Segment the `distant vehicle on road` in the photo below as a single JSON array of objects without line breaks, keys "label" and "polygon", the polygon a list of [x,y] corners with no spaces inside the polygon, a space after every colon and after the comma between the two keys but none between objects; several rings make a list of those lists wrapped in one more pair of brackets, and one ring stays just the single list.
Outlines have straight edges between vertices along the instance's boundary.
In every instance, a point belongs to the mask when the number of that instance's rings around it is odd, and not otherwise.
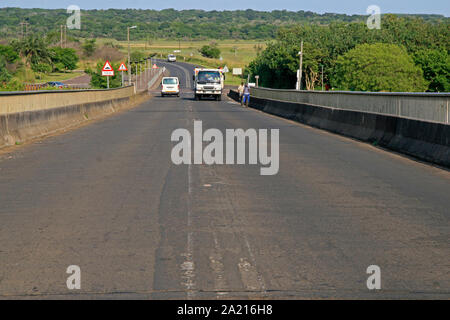
[{"label": "distant vehicle on road", "polygon": [[162,80],[161,92],[161,96],[171,95],[175,95],[180,96],[180,86],[179,79],[176,77],[164,77]]},{"label": "distant vehicle on road", "polygon": [[176,62],[177,59],[175,55],[171,54],[169,54],[168,57],[168,62]]},{"label": "distant vehicle on road", "polygon": [[68,85],[65,84],[61,82],[53,81],[55,82],[47,82],[47,86],[49,87],[56,88],[68,88]]},{"label": "distant vehicle on road", "polygon": [[221,100],[225,77],[222,69],[208,69],[196,68],[194,76],[193,75],[194,85],[195,99],[199,100],[203,97],[212,97],[219,101]]}]

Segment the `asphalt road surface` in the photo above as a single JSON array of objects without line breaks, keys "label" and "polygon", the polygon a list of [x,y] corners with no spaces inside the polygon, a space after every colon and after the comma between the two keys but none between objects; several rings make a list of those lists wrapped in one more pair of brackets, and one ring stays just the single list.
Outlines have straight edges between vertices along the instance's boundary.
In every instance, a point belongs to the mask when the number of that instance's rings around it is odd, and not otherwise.
[{"label": "asphalt road surface", "polygon": [[[192,100],[192,67],[183,63],[170,64],[160,63],[181,79],[183,93],[180,98],[163,98],[155,91],[152,98],[138,107],[69,132],[21,147],[0,156],[0,298],[89,298],[133,299],[324,298],[450,298],[450,267],[449,210],[450,172],[355,141],[242,107],[224,97],[222,102]],[[174,165],[171,160],[171,134],[175,129],[186,128],[192,132],[194,120],[202,120],[204,129],[280,129],[280,171],[276,176],[260,176],[260,165]],[[68,290],[66,268],[75,264],[81,268],[81,290]],[[379,265],[381,272],[381,290],[368,290],[366,282],[369,276],[366,272],[370,265]]]}]

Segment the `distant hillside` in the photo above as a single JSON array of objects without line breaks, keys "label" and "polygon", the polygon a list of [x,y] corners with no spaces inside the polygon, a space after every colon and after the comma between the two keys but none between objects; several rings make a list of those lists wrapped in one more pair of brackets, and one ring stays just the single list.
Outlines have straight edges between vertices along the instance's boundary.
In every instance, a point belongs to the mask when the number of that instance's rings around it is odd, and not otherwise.
[{"label": "distant hillside", "polygon": [[[289,26],[294,24],[309,23],[326,25],[335,22],[352,22],[365,21],[368,16],[337,14],[329,13],[321,14],[305,11],[293,12],[282,10],[267,12],[250,10],[228,11],[215,11],[189,10],[177,11],[173,9],[159,10],[139,10],[129,9],[125,10],[111,9],[109,10],[94,10],[82,11],[82,30],[70,31],[71,35],[79,37],[96,37],[113,38],[120,40],[126,40],[126,26],[137,25],[138,29],[133,31],[133,39],[160,38],[222,39],[270,39],[275,37],[278,29],[282,26]],[[36,33],[46,33],[58,31],[59,25],[64,24],[68,16],[65,10],[2,8],[0,12],[0,26],[1,38],[16,38],[20,33],[19,23],[25,20],[29,22],[31,32]],[[449,21],[449,18],[439,15],[414,15],[432,23]]]}]

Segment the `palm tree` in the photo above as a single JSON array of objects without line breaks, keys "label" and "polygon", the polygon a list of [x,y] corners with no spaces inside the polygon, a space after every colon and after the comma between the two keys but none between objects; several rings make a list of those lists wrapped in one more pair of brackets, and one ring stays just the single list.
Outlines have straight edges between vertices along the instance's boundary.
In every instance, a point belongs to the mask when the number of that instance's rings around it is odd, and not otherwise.
[{"label": "palm tree", "polygon": [[31,69],[39,74],[42,79],[42,72],[46,73],[47,71],[42,70],[51,70],[53,66],[52,60],[53,52],[49,50],[47,42],[44,39],[34,35],[33,35],[19,41],[15,41],[11,44],[14,49],[21,55],[22,61],[26,67],[25,72],[28,79],[29,69]]},{"label": "palm tree", "polygon": [[15,41],[11,44],[15,50],[20,53],[21,57],[28,67],[38,64],[43,63],[48,64],[52,64],[52,53],[49,49],[44,39],[33,35],[27,38],[23,39],[19,41]]}]

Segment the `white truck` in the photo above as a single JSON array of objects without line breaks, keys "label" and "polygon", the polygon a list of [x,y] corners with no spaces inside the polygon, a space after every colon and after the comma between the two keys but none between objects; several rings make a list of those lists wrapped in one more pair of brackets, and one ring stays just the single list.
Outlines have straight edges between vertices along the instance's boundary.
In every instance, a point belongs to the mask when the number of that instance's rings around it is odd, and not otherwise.
[{"label": "white truck", "polygon": [[224,73],[222,69],[212,69],[196,68],[193,77],[194,83],[194,87],[195,99],[199,100],[204,97],[214,97],[217,101],[221,101],[222,97],[222,92],[224,88],[224,83],[225,77]]}]

